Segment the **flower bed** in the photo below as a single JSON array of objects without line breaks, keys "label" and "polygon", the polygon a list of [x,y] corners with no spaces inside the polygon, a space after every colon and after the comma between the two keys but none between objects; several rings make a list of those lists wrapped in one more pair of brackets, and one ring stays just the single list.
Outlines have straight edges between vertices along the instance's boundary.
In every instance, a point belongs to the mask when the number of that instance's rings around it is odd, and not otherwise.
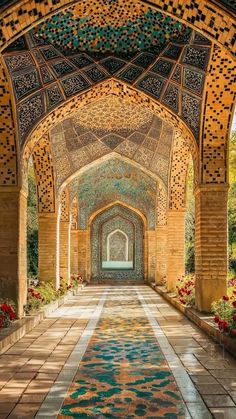
[{"label": "flower bed", "polygon": [[27,302],[24,307],[25,313],[30,314],[38,311],[45,305],[50,303],[65,295],[69,291],[73,291],[78,288],[79,285],[83,283],[83,279],[81,275],[77,275],[73,274],[71,278],[70,282],[67,281],[60,277],[60,285],[57,291],[52,284],[48,282],[44,282],[35,286],[28,288],[27,298]]},{"label": "flower bed", "polygon": [[215,315],[214,320],[216,324],[221,332],[228,335],[233,338],[236,338],[236,278],[232,278],[228,281],[227,294],[220,299],[212,304],[212,310]]},{"label": "flower bed", "polygon": [[[217,301],[212,304],[212,311],[215,315],[214,317],[214,321],[218,328],[220,332],[229,336],[229,337],[236,338],[236,278],[232,278],[227,281],[227,294]],[[194,307],[195,303],[195,279],[194,275],[187,275],[182,277],[178,280],[176,288],[177,292],[177,298],[180,303],[186,307]]]},{"label": "flower bed", "polygon": [[3,328],[9,327],[11,323],[15,320],[17,316],[15,311],[15,307],[13,302],[8,300],[1,300],[0,303],[0,329]]},{"label": "flower bed", "polygon": [[179,302],[187,307],[193,307],[195,303],[195,276],[192,274],[188,274],[178,279],[176,288],[177,292],[177,295]]}]

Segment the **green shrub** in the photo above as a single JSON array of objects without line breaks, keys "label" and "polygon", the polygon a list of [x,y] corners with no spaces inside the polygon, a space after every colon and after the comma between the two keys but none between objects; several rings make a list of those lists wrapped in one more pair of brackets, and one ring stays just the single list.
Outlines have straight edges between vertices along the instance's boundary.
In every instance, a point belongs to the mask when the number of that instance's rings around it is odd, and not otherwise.
[{"label": "green shrub", "polygon": [[38,286],[37,288],[41,295],[44,299],[44,303],[47,304],[51,302],[56,300],[58,298],[58,294],[53,285],[49,282],[43,282],[39,284],[39,288]]}]

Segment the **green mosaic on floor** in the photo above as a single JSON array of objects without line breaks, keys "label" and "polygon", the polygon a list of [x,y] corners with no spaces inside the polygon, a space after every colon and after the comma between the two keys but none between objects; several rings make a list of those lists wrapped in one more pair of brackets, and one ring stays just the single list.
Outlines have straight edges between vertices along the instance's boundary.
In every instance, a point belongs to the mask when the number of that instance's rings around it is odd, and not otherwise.
[{"label": "green mosaic on floor", "polygon": [[161,351],[145,313],[134,290],[125,290],[119,291],[117,289],[110,293],[103,309],[102,315],[77,372],[75,379],[70,388],[58,418],[116,418],[123,417],[128,419],[138,417],[153,419],[158,418],[184,418],[184,405],[173,376]]}]

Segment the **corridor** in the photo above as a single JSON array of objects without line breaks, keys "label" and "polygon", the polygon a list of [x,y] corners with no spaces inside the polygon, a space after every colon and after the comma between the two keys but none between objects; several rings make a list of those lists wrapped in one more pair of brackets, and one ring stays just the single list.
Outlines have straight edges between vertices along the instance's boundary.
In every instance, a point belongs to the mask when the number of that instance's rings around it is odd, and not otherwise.
[{"label": "corridor", "polygon": [[167,303],[149,287],[144,285],[116,287],[106,286],[91,286],[87,287],[61,307],[8,350],[0,359],[0,419],[41,418],[132,418],[187,418],[206,419],[211,417],[220,418],[236,418],[236,362],[199,329]]}]

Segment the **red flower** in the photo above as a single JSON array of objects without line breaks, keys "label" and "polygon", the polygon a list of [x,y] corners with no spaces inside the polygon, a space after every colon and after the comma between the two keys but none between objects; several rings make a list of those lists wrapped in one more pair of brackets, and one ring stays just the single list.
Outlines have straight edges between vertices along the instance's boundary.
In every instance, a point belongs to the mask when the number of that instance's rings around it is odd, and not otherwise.
[{"label": "red flower", "polygon": [[220,321],[219,323],[221,327],[221,329],[225,330],[228,329],[229,325],[227,321],[223,320],[224,321]]},{"label": "red flower", "polygon": [[214,319],[215,323],[219,323],[220,321],[220,317],[219,316],[215,316]]},{"label": "red flower", "polygon": [[236,315],[233,315],[232,318],[235,323],[236,321]]},{"label": "red flower", "polygon": [[236,301],[233,301],[232,304],[235,309],[236,307]]},{"label": "red flower", "polygon": [[229,299],[229,297],[227,296],[223,296],[223,300],[226,301],[230,300]]}]

